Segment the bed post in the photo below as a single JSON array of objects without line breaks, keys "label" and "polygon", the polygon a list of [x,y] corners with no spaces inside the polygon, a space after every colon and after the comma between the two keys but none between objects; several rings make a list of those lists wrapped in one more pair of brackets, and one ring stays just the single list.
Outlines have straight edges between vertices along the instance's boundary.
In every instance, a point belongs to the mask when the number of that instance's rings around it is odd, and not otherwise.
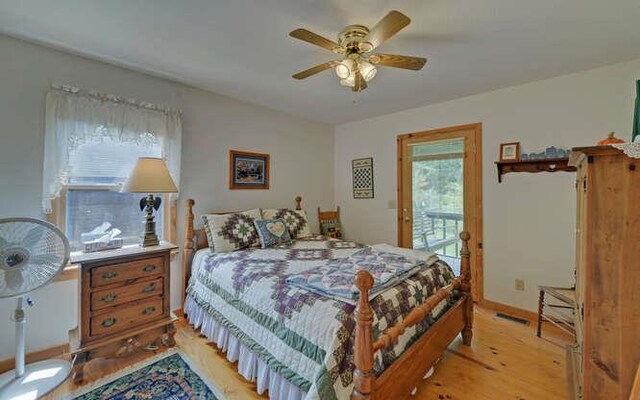
[{"label": "bed post", "polygon": [[301,196],[296,196],[295,198],[296,206],[295,210],[302,210],[301,204],[302,198]]},{"label": "bed post", "polygon": [[468,243],[470,239],[470,234],[466,231],[462,231],[459,236],[462,241],[462,247],[460,252],[461,260],[461,275],[462,279],[461,290],[466,294],[465,313],[465,326],[462,332],[463,342],[466,345],[471,345],[472,338],[473,334],[472,330],[473,320],[473,302],[471,290],[471,276],[470,253]]},{"label": "bed post", "polygon": [[183,250],[182,265],[182,299],[184,300],[186,297],[187,286],[191,272],[191,264],[194,253],[194,239],[193,241],[194,234],[193,223],[194,219],[193,208],[195,201],[192,199],[187,199],[186,202],[185,231]]},{"label": "bed post", "polygon": [[369,291],[373,286],[374,280],[369,272],[362,270],[356,274],[356,285],[360,292],[358,303],[355,312],[356,325],[355,338],[354,361],[355,366],[354,377],[354,389],[351,396],[351,400],[368,400],[373,399],[373,394],[375,379],[373,368],[374,361],[373,338],[372,324],[373,322],[373,312],[369,304]]}]

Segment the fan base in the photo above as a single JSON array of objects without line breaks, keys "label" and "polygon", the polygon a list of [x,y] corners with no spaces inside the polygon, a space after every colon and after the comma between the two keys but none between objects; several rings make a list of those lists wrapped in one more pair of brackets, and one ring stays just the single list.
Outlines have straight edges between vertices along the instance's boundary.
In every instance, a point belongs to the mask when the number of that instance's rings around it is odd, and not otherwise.
[{"label": "fan base", "polygon": [[55,359],[32,363],[25,366],[25,374],[19,378],[15,378],[15,369],[0,375],[0,399],[7,400],[15,399],[26,400],[33,400],[39,398],[54,389],[67,379],[71,370],[71,364],[65,360]]}]

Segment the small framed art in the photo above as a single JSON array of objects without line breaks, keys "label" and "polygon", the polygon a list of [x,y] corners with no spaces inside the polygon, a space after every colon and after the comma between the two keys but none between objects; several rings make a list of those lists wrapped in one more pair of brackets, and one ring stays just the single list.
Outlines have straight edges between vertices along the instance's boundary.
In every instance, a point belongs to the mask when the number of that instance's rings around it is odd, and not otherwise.
[{"label": "small framed art", "polygon": [[238,189],[269,189],[270,167],[270,155],[266,154],[247,152],[234,150],[230,150],[229,155],[230,168],[229,169],[229,188],[233,190]]},{"label": "small framed art", "polygon": [[356,159],[352,160],[353,188],[353,195],[354,199],[374,199],[374,187],[373,164],[373,158],[368,158]]},{"label": "small framed art", "polygon": [[500,161],[520,161],[520,142],[515,142],[513,143],[504,143],[500,145]]}]

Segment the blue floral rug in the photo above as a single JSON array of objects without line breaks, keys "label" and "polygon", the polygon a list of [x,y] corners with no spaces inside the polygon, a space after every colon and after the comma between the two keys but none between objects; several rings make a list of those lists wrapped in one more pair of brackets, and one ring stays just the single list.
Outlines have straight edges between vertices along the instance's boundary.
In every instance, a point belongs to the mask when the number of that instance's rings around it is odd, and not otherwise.
[{"label": "blue floral rug", "polygon": [[216,397],[213,390],[190,366],[180,353],[174,352],[166,355],[162,358],[125,375],[117,378],[94,389],[82,390],[83,394],[71,397],[75,400],[194,400],[224,400],[221,396]]}]

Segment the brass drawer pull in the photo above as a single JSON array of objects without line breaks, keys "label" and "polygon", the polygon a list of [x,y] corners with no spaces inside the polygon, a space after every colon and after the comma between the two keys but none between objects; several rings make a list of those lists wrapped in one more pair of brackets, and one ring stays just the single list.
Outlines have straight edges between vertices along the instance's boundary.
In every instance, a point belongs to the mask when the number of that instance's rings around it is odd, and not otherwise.
[{"label": "brass drawer pull", "polygon": [[118,296],[112,293],[109,293],[109,294],[103,297],[102,296],[102,301],[106,303],[110,303],[116,300],[117,297]]},{"label": "brass drawer pull", "polygon": [[147,273],[153,272],[156,268],[156,266],[151,264],[147,265],[142,270]]},{"label": "brass drawer pull", "polygon": [[142,290],[143,293],[149,293],[154,291],[155,289],[155,282],[150,284],[144,288]]},{"label": "brass drawer pull", "polygon": [[142,312],[143,315],[148,315],[153,313],[157,310],[156,309],[155,307],[146,307]]},{"label": "brass drawer pull", "polygon": [[117,277],[118,275],[118,273],[113,271],[110,271],[102,274],[102,278],[106,280],[111,280]]},{"label": "brass drawer pull", "polygon": [[106,328],[108,328],[114,325],[117,321],[117,319],[113,317],[111,317],[103,321],[101,325]]}]

